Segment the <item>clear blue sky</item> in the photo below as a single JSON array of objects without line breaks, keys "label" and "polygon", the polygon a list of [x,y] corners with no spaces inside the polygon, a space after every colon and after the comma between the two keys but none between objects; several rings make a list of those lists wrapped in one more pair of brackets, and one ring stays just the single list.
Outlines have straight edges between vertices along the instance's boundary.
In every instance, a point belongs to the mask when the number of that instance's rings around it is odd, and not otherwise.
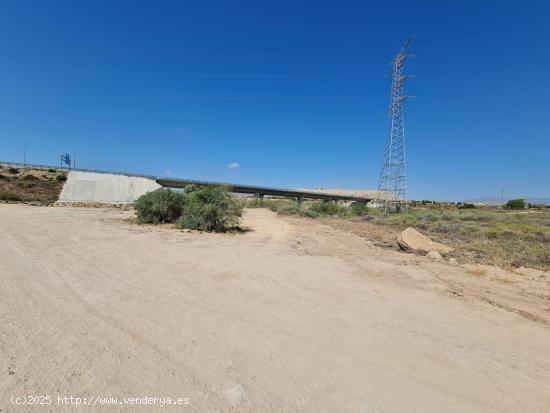
[{"label": "clear blue sky", "polygon": [[[3,0],[0,4],[0,160],[22,161],[25,141],[28,162],[57,164],[60,152],[77,150],[77,167],[114,170],[287,187],[325,187],[376,188],[385,136],[389,62],[409,32],[415,35],[410,50],[417,58],[409,61],[405,71],[418,77],[407,85],[407,92],[417,98],[406,103],[406,133],[410,197],[453,200],[498,195],[503,188],[506,196],[550,196],[550,2],[546,1],[258,1],[37,1]],[[226,168],[231,163],[239,163],[239,168]]]}]

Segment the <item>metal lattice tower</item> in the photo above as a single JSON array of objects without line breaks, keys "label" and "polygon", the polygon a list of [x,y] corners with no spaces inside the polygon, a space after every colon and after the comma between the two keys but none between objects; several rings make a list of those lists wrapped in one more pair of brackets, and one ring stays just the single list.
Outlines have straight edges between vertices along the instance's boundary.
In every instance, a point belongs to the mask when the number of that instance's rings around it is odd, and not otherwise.
[{"label": "metal lattice tower", "polygon": [[378,190],[378,202],[384,206],[386,210],[389,208],[398,208],[402,206],[407,207],[407,188],[405,154],[404,125],[403,102],[408,97],[404,95],[404,84],[406,77],[403,72],[405,61],[408,55],[406,53],[410,40],[410,35],[400,50],[393,59],[392,64],[392,81],[390,93],[390,101],[388,115],[388,122],[386,139]]}]

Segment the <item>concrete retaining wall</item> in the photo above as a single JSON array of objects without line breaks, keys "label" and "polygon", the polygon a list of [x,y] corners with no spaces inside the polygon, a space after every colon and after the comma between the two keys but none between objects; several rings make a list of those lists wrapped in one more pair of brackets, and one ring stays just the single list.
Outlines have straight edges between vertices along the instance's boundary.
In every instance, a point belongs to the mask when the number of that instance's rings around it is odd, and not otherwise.
[{"label": "concrete retaining wall", "polygon": [[129,203],[134,201],[144,194],[162,188],[154,180],[140,177],[134,177],[122,175],[75,171],[69,173],[59,198],[60,202],[84,202],[107,203]]}]

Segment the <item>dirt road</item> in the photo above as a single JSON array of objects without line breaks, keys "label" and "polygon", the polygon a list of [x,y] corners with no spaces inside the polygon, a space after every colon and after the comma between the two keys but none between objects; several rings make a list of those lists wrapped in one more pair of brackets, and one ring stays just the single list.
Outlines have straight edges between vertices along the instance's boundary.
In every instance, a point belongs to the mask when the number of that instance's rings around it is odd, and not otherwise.
[{"label": "dirt road", "polygon": [[[4,412],[37,411],[142,412],[172,411],[207,412],[550,412],[550,328],[547,322],[549,281],[547,274],[496,277],[376,247],[364,238],[306,219],[282,219],[263,209],[247,211],[245,222],[250,232],[232,235],[183,233],[172,229],[138,226],[126,220],[132,213],[117,210],[37,207],[0,204],[0,410]],[[145,396],[183,400],[177,407],[154,404],[128,406],[125,398],[134,397],[146,403]],[[14,405],[12,397],[53,396],[51,404],[43,406]],[[96,406],[74,406],[59,400],[58,395],[93,400]],[[111,396],[118,404],[99,406]]]}]

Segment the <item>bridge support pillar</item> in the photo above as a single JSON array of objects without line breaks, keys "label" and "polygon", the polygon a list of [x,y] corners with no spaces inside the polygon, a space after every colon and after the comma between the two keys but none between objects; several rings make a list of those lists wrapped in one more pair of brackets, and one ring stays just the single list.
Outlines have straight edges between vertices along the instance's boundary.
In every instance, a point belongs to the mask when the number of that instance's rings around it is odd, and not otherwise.
[{"label": "bridge support pillar", "polygon": [[260,200],[260,205],[263,205],[264,195],[266,194],[260,193],[255,193],[254,195],[254,199],[255,198]]},{"label": "bridge support pillar", "polygon": [[299,207],[301,207],[304,199],[303,197],[297,197],[296,199]]}]

